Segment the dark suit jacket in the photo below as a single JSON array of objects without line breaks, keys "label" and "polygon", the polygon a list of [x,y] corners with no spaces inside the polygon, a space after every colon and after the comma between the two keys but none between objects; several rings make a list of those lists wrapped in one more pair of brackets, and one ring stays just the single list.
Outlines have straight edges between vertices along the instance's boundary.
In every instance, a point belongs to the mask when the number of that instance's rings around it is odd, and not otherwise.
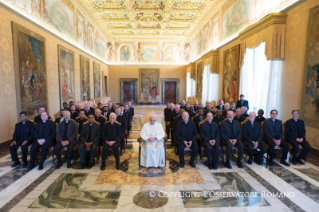
[{"label": "dark suit jacket", "polygon": [[285,127],[285,132],[286,138],[288,141],[291,140],[296,141],[297,138],[303,138],[303,140],[306,140],[305,135],[306,132],[305,127],[304,121],[299,119],[297,120],[297,124],[294,119],[291,119],[287,121]]},{"label": "dark suit jacket", "polygon": [[165,108],[164,111],[164,116],[165,122],[167,122],[169,118],[169,111],[170,109],[169,108]]},{"label": "dark suit jacket", "polygon": [[[53,141],[56,135],[56,128],[55,124],[52,120],[48,120],[45,122],[49,122],[45,125],[42,121],[37,122],[35,131],[34,135],[34,139],[36,140],[40,139],[44,139],[46,143],[47,142]],[[43,137],[41,136],[42,130],[44,130],[45,133]],[[42,128],[46,128],[44,129]]]},{"label": "dark suit jacket", "polygon": [[273,123],[272,119],[268,119],[264,121],[264,131],[265,139],[273,141],[273,139],[279,139],[283,140],[283,128],[282,121],[277,119],[275,121],[275,127],[273,127]]},{"label": "dark suit jacket", "polygon": [[196,126],[194,122],[188,121],[186,125],[184,121],[178,123],[176,130],[176,135],[177,143],[179,144],[183,144],[185,140],[186,141],[192,141],[192,143],[196,144],[197,133]]},{"label": "dark suit jacket", "polygon": [[115,122],[113,123],[113,127],[112,129],[111,122],[106,122],[103,127],[103,132],[102,134],[103,142],[108,141],[115,141],[115,144],[120,144],[121,134],[121,124],[117,122]]},{"label": "dark suit jacket", "polygon": [[194,110],[195,111],[199,110],[199,106],[197,105],[196,107],[195,105],[193,106]]},{"label": "dark suit jacket", "polygon": [[102,131],[104,123],[108,122],[107,121],[105,117],[103,116],[98,117],[100,118],[95,117],[95,121],[99,123],[100,123],[100,131]]},{"label": "dark suit jacket", "polygon": [[89,141],[89,140],[94,143],[98,144],[100,141],[100,124],[98,122],[94,122],[92,125],[91,134],[91,139],[89,139],[89,122],[87,122],[83,124],[80,137],[80,142],[84,143],[85,142]]},{"label": "dark suit jacket", "polygon": [[242,115],[243,116],[241,116],[238,118],[235,114],[234,119],[235,120],[241,123],[242,122],[246,120],[246,117]]},{"label": "dark suit jacket", "polygon": [[264,119],[266,118],[262,117],[256,116],[255,121],[259,123],[260,123],[266,120]]},{"label": "dark suit jacket", "polygon": [[63,122],[59,123],[57,131],[57,142],[59,142],[63,141],[63,136],[65,132],[65,130],[67,130],[67,134],[68,140],[70,143],[76,142],[77,140],[78,130],[78,126],[77,122],[71,119],[70,119],[68,127],[68,129],[66,129],[66,121],[64,120]]},{"label": "dark suit jacket", "polygon": [[129,120],[131,123],[134,116],[134,112],[135,114],[134,109],[135,108],[131,107],[129,109],[130,118],[129,116]]},{"label": "dark suit jacket", "polygon": [[182,109],[186,110],[186,105],[183,105],[185,106],[180,105],[180,109]]},{"label": "dark suit jacket", "polygon": [[225,120],[225,117],[223,116],[219,116],[215,115],[213,118],[213,122],[217,123],[219,126],[219,123]]},{"label": "dark suit jacket", "polygon": [[220,110],[224,110],[224,105],[220,105],[216,106],[216,108]]},{"label": "dark suit jacket", "polygon": [[200,132],[201,140],[205,142],[209,142],[209,140],[216,140],[214,141],[219,142],[220,136],[219,131],[219,127],[217,123],[213,122],[212,121],[210,125],[208,121],[207,121],[203,123],[202,123],[200,128]]},{"label": "dark suit jacket", "polygon": [[166,113],[165,120],[167,122],[171,122],[171,114],[174,114],[175,112],[174,108],[173,110],[169,109],[168,109]]},{"label": "dark suit jacket", "polygon": [[[225,121],[221,122],[221,138],[225,140],[235,139],[240,140],[241,140],[242,133],[241,131],[241,127],[239,122],[235,120],[231,121],[233,122],[233,130],[232,130],[230,121],[228,120],[223,120]],[[232,135],[233,133],[233,137]]]},{"label": "dark suit jacket", "polygon": [[213,116],[216,114],[213,110],[213,107],[210,109],[206,108],[208,109],[204,112],[205,117],[206,116],[208,112],[212,112]]},{"label": "dark suit jacket", "polygon": [[79,115],[78,112],[72,112],[74,113],[70,112],[71,116],[71,119],[75,120],[78,116]]},{"label": "dark suit jacket", "polygon": [[243,104],[241,104],[241,100],[239,100],[237,101],[236,108],[239,108],[243,106],[247,107],[247,109],[246,114],[249,109],[249,105],[248,101],[244,99],[243,102]]},{"label": "dark suit jacket", "polygon": [[118,115],[116,119],[116,120],[120,125],[121,123],[121,134],[124,135],[125,135],[126,126],[125,119],[123,116],[119,115]]},{"label": "dark suit jacket", "polygon": [[227,110],[223,110],[222,112],[222,116],[225,117],[227,117],[227,112],[232,110],[225,111]]},{"label": "dark suit jacket", "polygon": [[[193,122],[195,123],[198,135],[199,133],[200,135],[200,126],[199,128],[200,119],[199,115],[193,118]],[[204,121],[206,117],[203,115],[203,120],[201,121]]]},{"label": "dark suit jacket", "polygon": [[170,127],[174,132],[174,118],[179,115],[179,112],[176,112],[175,109],[172,113],[170,110]]},{"label": "dark suit jacket", "polygon": [[31,144],[33,142],[34,134],[35,129],[34,124],[33,122],[27,120],[25,123],[25,125],[23,131],[22,130],[23,123],[21,122],[20,122],[15,125],[15,129],[13,135],[13,141],[16,141],[16,143],[21,143],[26,140],[27,140],[27,145]]},{"label": "dark suit jacket", "polygon": [[[42,121],[41,116],[42,115],[38,115],[34,117],[34,123],[36,123],[40,121]],[[52,119],[49,115],[48,120],[52,120]]]},{"label": "dark suit jacket", "polygon": [[182,117],[180,114],[174,118],[174,122],[172,123],[173,125],[173,129],[175,130],[173,130],[175,133],[176,135],[176,130],[178,123],[182,121]]},{"label": "dark suit jacket", "polygon": [[83,125],[87,120],[87,118],[83,118],[81,121],[80,117],[78,117],[74,120],[78,123],[78,134],[81,134],[82,127]]},{"label": "dark suit jacket", "polygon": [[254,120],[253,127],[252,126],[250,121],[248,121],[243,124],[243,136],[244,140],[246,140],[250,142],[254,141],[261,142],[262,140],[262,135],[261,124],[255,121]]}]

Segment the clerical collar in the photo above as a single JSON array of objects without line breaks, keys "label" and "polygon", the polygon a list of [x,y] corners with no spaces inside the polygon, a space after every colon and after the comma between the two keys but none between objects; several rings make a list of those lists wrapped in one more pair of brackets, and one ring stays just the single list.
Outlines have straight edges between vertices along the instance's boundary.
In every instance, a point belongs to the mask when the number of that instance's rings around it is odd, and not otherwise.
[{"label": "clerical collar", "polygon": [[22,124],[25,124],[27,122],[22,122]]},{"label": "clerical collar", "polygon": [[189,123],[188,122],[187,120],[186,122],[184,121],[185,124]]},{"label": "clerical collar", "polygon": [[65,122],[68,124],[68,121]]},{"label": "clerical collar", "polygon": [[113,123],[110,124],[113,125]]},{"label": "clerical collar", "polygon": [[99,119],[99,117],[96,117],[96,119]]},{"label": "clerical collar", "polygon": [[230,123],[232,123],[232,120],[229,120]]},{"label": "clerical collar", "polygon": [[275,121],[276,119],[273,120],[273,119],[270,120]]},{"label": "clerical collar", "polygon": [[94,124],[89,124],[89,126],[92,126]]},{"label": "clerical collar", "polygon": [[211,124],[211,120],[210,122],[207,123]]},{"label": "clerical collar", "polygon": [[42,122],[45,123],[46,123],[46,119],[45,121]]},{"label": "clerical collar", "polygon": [[296,119],[292,119],[296,122],[298,121],[298,119],[294,120]]}]

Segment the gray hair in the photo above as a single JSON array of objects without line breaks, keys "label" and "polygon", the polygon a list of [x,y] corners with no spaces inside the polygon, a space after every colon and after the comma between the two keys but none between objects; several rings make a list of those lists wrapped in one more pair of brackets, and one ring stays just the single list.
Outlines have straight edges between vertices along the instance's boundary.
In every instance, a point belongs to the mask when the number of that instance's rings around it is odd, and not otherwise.
[{"label": "gray hair", "polygon": [[114,116],[116,117],[116,114],[113,112],[111,112],[109,116],[109,117]]},{"label": "gray hair", "polygon": [[67,111],[63,111],[63,115],[68,114],[70,115],[71,114],[70,111],[66,110]]}]

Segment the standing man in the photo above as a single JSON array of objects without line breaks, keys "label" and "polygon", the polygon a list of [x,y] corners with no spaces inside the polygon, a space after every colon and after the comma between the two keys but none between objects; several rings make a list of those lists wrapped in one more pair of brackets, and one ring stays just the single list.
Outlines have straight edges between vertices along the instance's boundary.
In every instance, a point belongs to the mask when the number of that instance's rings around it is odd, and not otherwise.
[{"label": "standing man", "polygon": [[240,96],[240,100],[237,101],[236,108],[242,108],[240,107],[245,106],[247,109],[246,114],[249,109],[249,105],[248,101],[244,99],[244,95],[242,93]]},{"label": "standing man", "polygon": [[80,157],[81,169],[85,168],[87,163],[86,159],[85,152],[86,149],[90,149],[90,157],[89,162],[88,169],[91,169],[95,164],[94,158],[96,153],[96,150],[100,143],[100,123],[96,122],[93,114],[89,114],[88,118],[88,122],[87,122],[83,124],[80,139],[80,143],[78,149]]},{"label": "standing man", "polygon": [[[292,119],[288,120],[286,123],[285,127],[285,131],[287,142],[289,142],[293,147],[292,151],[293,153],[293,157],[291,162],[295,165],[296,165],[296,163],[302,164],[306,164],[301,160],[305,160],[307,156],[311,149],[311,147],[307,141],[306,142],[305,133],[306,133],[304,121],[300,119],[298,119],[299,117],[299,110],[293,110],[292,113]],[[300,144],[303,148],[301,152],[297,158],[297,154],[299,150],[299,146]]]},{"label": "standing man", "polygon": [[116,107],[115,111],[116,117],[116,121],[121,124],[121,136],[120,140],[121,138],[120,145],[120,156],[122,155],[122,151],[124,143],[124,139],[125,135],[126,125],[125,127],[126,124],[124,116],[123,116],[120,114],[121,110],[119,107]]},{"label": "standing man", "polygon": [[164,112],[165,119],[166,125],[166,131],[167,137],[169,140],[170,136],[170,116],[172,112],[173,114],[174,110],[174,104],[172,103],[171,102],[166,110],[166,113],[164,109]]},{"label": "standing man", "polygon": [[[214,170],[213,169],[217,170],[217,164],[220,153],[221,155],[221,150],[219,142],[219,136],[220,138],[219,132],[219,128],[218,124],[213,122],[213,114],[210,112],[208,112],[206,118],[207,121],[201,124],[200,131],[200,135],[203,142],[202,146],[203,145],[205,149],[207,154],[208,166],[210,170]],[[212,149],[213,147],[214,151]]]},{"label": "standing man", "polygon": [[246,119],[248,117],[247,110],[248,109],[244,106],[241,107],[242,117],[243,115]]},{"label": "standing man", "polygon": [[57,134],[57,143],[55,147],[55,152],[57,160],[56,170],[57,169],[58,169],[62,166],[61,151],[62,148],[67,147],[67,168],[71,168],[71,164],[70,162],[73,157],[73,148],[77,141],[78,129],[78,125],[75,121],[70,118],[70,111],[64,111],[63,115],[65,120],[58,125]]},{"label": "standing man", "polygon": [[270,114],[271,118],[266,120],[264,123],[264,129],[265,141],[269,146],[269,155],[270,159],[269,160],[269,166],[273,166],[274,152],[275,146],[280,146],[282,149],[282,157],[280,163],[284,165],[289,167],[291,165],[290,164],[286,162],[287,156],[289,150],[289,146],[287,142],[283,140],[283,128],[282,121],[278,119],[277,120],[278,111],[276,110],[271,110]]},{"label": "standing man", "polygon": [[22,160],[23,164],[22,167],[25,168],[27,167],[27,160],[28,146],[32,144],[34,136],[34,125],[31,121],[27,120],[27,113],[25,112],[20,112],[20,116],[21,122],[20,122],[15,125],[15,129],[13,134],[13,138],[9,148],[11,156],[11,158],[14,163],[11,167],[13,168],[20,165],[21,164],[17,155],[17,151],[20,146],[21,148],[22,156]]},{"label": "standing man", "polygon": [[247,147],[249,156],[248,164],[252,164],[253,156],[253,149],[257,149],[257,154],[255,158],[255,162],[259,165],[262,165],[262,158],[264,154],[267,150],[265,143],[262,140],[262,133],[261,124],[257,122],[256,121],[256,116],[255,112],[250,112],[249,115],[249,121],[246,121],[243,125],[243,131],[244,145]]},{"label": "standing man", "polygon": [[179,115],[180,107],[181,106],[177,104],[175,105],[175,109],[174,111],[170,113],[170,120],[171,136],[171,146],[174,146],[175,144],[175,138],[174,134],[175,136],[174,125],[174,118]]},{"label": "standing man", "polygon": [[28,170],[32,170],[35,166],[35,162],[37,154],[39,148],[41,148],[41,157],[40,162],[38,167],[38,171],[43,169],[43,164],[46,158],[48,150],[48,148],[53,146],[54,144],[54,139],[56,134],[56,130],[55,123],[51,120],[47,119],[49,118],[47,112],[43,112],[42,111],[41,116],[42,121],[37,122],[35,131],[34,136],[34,140],[31,147],[30,154],[30,164],[28,168]]},{"label": "standing man", "polygon": [[60,117],[59,117],[55,119],[55,123],[58,124],[64,121],[64,119],[63,114],[65,110],[61,109],[60,112]]},{"label": "standing man", "polygon": [[223,145],[225,145],[227,149],[226,150],[226,161],[225,166],[229,169],[231,169],[230,160],[231,152],[233,148],[233,146],[236,146],[238,150],[238,154],[237,165],[239,168],[243,168],[241,161],[243,155],[244,149],[244,147],[241,141],[241,136],[242,136],[240,123],[238,121],[234,120],[234,113],[230,110],[227,114],[227,120],[224,120],[221,124],[221,136]]},{"label": "standing man", "polygon": [[135,114],[134,108],[131,106],[131,102],[129,102],[127,103],[128,109],[128,111],[130,115],[129,122],[129,129],[127,130],[132,131],[132,124],[133,118]]},{"label": "standing man", "polygon": [[119,170],[119,160],[120,162],[119,155],[119,148],[121,144],[120,142],[121,140],[121,124],[116,121],[116,117],[115,113],[111,113],[109,117],[109,122],[105,123],[103,127],[104,129],[102,135],[102,144],[103,148],[102,153],[102,161],[101,170],[105,170],[105,161],[108,157],[108,148],[111,146],[113,150],[114,155],[116,162],[116,169]]},{"label": "standing man", "polygon": [[181,168],[184,168],[185,163],[184,158],[184,151],[185,147],[191,148],[191,157],[189,163],[190,167],[196,168],[194,161],[196,156],[198,153],[198,147],[196,139],[197,135],[197,132],[196,127],[194,122],[189,121],[189,114],[185,111],[182,115],[183,121],[181,122],[177,125],[176,136],[178,149]]}]

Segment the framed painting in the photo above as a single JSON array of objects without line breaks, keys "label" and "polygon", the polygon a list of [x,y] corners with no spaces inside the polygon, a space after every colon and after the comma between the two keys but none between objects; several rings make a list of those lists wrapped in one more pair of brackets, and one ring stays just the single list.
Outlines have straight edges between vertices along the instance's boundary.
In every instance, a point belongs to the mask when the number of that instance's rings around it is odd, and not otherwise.
[{"label": "framed painting", "polygon": [[140,62],[158,62],[158,43],[140,43]]},{"label": "framed painting", "polygon": [[224,75],[223,84],[223,97],[224,101],[228,103],[235,102],[238,100],[239,94],[239,81],[240,83],[239,74],[239,59],[240,45],[237,45],[225,51],[224,50],[223,59],[223,71]]},{"label": "framed painting", "polygon": [[197,64],[196,74],[197,78],[196,83],[197,88],[196,91],[196,97],[201,98],[202,98],[202,90],[203,74],[203,66],[202,62],[201,62]]},{"label": "framed painting", "polygon": [[139,71],[140,89],[139,87],[141,94],[141,98],[143,95],[143,99],[146,100],[156,100],[157,95],[159,95],[158,89],[159,81],[159,69],[149,68],[140,68]]},{"label": "framed painting", "polygon": [[94,62],[93,63],[93,71],[94,87],[94,98],[100,98],[101,96],[101,78],[100,65],[98,63]]},{"label": "framed painting", "polygon": [[106,53],[105,54],[106,49],[106,45],[105,40],[96,30],[95,35],[95,47],[96,55],[100,57],[101,59],[105,59]]},{"label": "framed painting", "polygon": [[304,75],[303,90],[301,104],[301,109],[300,114],[304,121],[305,121],[305,125],[317,128],[319,128],[319,124],[318,120],[319,116],[319,50],[317,46],[318,43],[319,31],[318,25],[319,21],[319,6],[318,6],[311,9],[309,14],[307,34],[306,45],[306,53],[304,65]]},{"label": "framed painting", "polygon": [[80,80],[81,78],[80,87],[81,99],[82,101],[86,101],[90,100],[90,60],[87,58],[81,55],[80,56]]},{"label": "framed painting", "polygon": [[14,22],[12,22],[13,38],[14,66],[15,81],[16,91],[17,107],[18,117],[20,112],[23,111],[27,112],[28,118],[33,119],[34,116],[38,115],[38,110],[39,106],[43,106],[47,108],[47,85],[46,62],[45,57],[46,53],[45,48],[45,38]]},{"label": "framed painting", "polygon": [[74,65],[74,52],[60,45],[58,45],[58,65],[59,71],[58,69],[59,75],[59,84],[60,90],[59,88],[60,94],[60,105],[62,108],[62,103],[64,102],[75,101],[75,86]]},{"label": "framed painting", "polygon": [[132,49],[133,48],[129,45],[125,45],[127,44],[123,45],[122,45],[119,50],[119,61],[121,62],[125,62],[130,61],[132,60],[132,56],[131,56],[133,52]]}]

